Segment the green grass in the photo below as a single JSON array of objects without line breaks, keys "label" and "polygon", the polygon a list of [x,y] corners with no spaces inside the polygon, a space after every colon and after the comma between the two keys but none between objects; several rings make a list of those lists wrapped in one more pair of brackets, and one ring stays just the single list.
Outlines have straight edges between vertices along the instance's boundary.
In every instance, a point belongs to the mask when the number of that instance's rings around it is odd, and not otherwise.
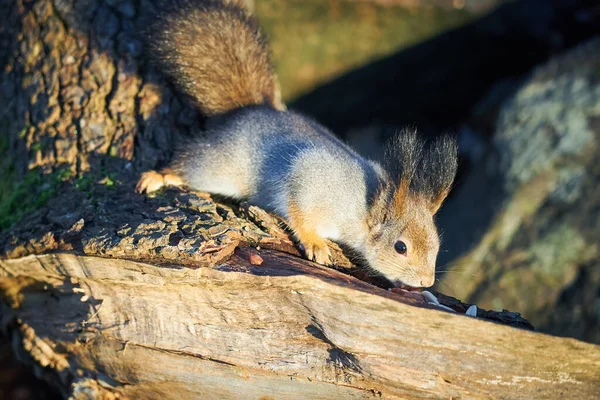
[{"label": "green grass", "polygon": [[473,15],[463,10],[446,10],[434,7],[422,7],[411,9],[398,6],[387,6],[375,4],[371,2],[355,2],[335,0],[256,0],[255,5],[255,12],[263,28],[270,38],[277,70],[282,86],[284,98],[288,101],[345,72],[401,50],[446,30],[457,27],[472,19]]},{"label": "green grass", "polygon": [[99,183],[112,188],[117,184],[114,176],[103,171],[98,174],[86,174],[80,177],[74,177],[73,172],[68,168],[59,168],[51,173],[44,173],[38,168],[30,170],[20,180],[15,170],[14,161],[10,155],[8,139],[8,135],[2,133],[0,128],[0,231],[7,229],[29,214],[41,208],[53,197],[57,194],[63,184],[70,183],[77,189],[92,196],[94,184]]},{"label": "green grass", "polygon": [[7,229],[27,215],[43,207],[53,197],[57,195],[61,188],[66,189],[70,184],[81,192],[86,194],[88,198],[93,198],[96,185],[103,185],[112,189],[119,183],[113,175],[103,171],[99,173],[87,173],[79,177],[75,177],[70,169],[62,168],[51,173],[44,174],[38,169],[29,170],[23,179],[16,181],[14,172],[0,180],[0,231]]},{"label": "green grass", "polygon": [[[56,193],[61,182],[70,179],[72,175],[70,170],[62,168],[50,174],[43,174],[40,169],[33,169],[29,171],[21,178],[15,168],[15,161],[10,150],[9,136],[6,130],[8,125],[4,119],[0,123],[0,231],[7,229],[28,214],[38,209],[47,203]],[[29,127],[25,127],[16,137],[23,139]],[[32,146],[33,151],[41,150],[41,145],[37,143]]]},{"label": "green grass", "polygon": [[53,175],[53,179],[48,179],[36,169],[28,172],[22,180],[16,182],[14,171],[10,170],[8,175],[0,181],[0,231],[8,228],[28,214],[38,209],[47,203],[47,201],[55,195],[58,184],[57,177]]}]

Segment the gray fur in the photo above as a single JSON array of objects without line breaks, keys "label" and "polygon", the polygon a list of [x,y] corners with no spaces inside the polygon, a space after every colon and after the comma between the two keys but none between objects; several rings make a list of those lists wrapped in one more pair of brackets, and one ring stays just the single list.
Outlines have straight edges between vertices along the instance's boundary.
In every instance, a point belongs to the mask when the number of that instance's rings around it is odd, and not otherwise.
[{"label": "gray fur", "polygon": [[222,118],[210,129],[206,138],[198,138],[185,144],[176,154],[171,168],[179,174],[191,188],[239,199],[246,198],[252,203],[289,219],[288,205],[292,197],[302,209],[310,210],[318,207],[328,211],[317,230],[331,233],[337,231],[340,235],[323,235],[354,246],[366,234],[361,221],[365,221],[369,204],[382,182],[387,179],[383,170],[378,164],[364,159],[324,128],[308,118],[292,112],[282,112],[261,105],[237,110]]}]

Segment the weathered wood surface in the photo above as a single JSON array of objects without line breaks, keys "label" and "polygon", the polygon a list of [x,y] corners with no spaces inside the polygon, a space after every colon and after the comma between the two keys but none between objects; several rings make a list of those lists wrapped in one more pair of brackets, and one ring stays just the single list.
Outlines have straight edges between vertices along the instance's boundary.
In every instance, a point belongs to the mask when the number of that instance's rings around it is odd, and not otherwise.
[{"label": "weathered wood surface", "polygon": [[[132,182],[112,188],[98,183],[85,193],[67,185],[49,205],[0,237],[1,259],[2,328],[12,336],[15,350],[66,395],[84,398],[88,390],[94,390],[136,397],[170,397],[257,398],[269,395],[280,398],[423,397],[528,397],[567,389],[585,399],[599,389],[600,347],[566,339],[555,338],[433,309],[419,294],[390,292],[332,269],[321,267],[300,258],[286,234],[270,217],[257,208],[220,204],[198,194],[172,189],[150,199],[134,193]],[[477,314],[500,320],[508,314],[482,312]],[[464,313],[464,305],[445,303]],[[346,272],[357,272],[346,260]],[[343,253],[336,252],[336,260],[343,261]],[[521,323],[517,315],[510,323]]]},{"label": "weathered wood surface", "polygon": [[[395,295],[340,273],[269,250],[260,251],[264,264],[252,266],[243,250],[238,250],[226,264],[197,269],[153,265],[132,261],[60,254],[33,256],[1,261],[2,319],[36,363],[51,371],[66,394],[72,384],[75,398],[90,398],[106,391],[136,398],[262,398],[377,398],[548,398],[566,396],[579,399],[594,398],[600,390],[600,347],[570,339],[558,338],[508,327],[452,313],[412,306],[396,300]],[[88,392],[95,386],[97,393]]]},{"label": "weathered wood surface", "polygon": [[[134,397],[168,396],[175,398],[198,396],[258,398],[262,395],[273,395],[277,398],[374,396],[399,397],[469,396],[482,398],[509,395],[517,389],[526,394],[575,387],[584,398],[597,388],[592,377],[598,367],[599,348],[571,340],[548,337],[414,305],[425,306],[421,296],[410,293],[393,293],[333,270],[302,260],[284,230],[269,216],[255,207],[220,204],[198,194],[172,189],[150,198],[134,194],[131,181],[111,187],[97,183],[85,192],[65,184],[59,197],[0,238],[2,265],[2,326],[12,335],[15,349],[45,368],[51,382],[58,385],[65,395],[75,392],[81,397],[90,387]],[[358,273],[338,250],[335,257],[347,272]],[[479,315],[501,320],[502,315],[483,313]],[[250,251],[263,259],[251,263]],[[552,357],[562,351],[571,358]],[[455,309],[465,312],[464,305],[453,305]]]}]

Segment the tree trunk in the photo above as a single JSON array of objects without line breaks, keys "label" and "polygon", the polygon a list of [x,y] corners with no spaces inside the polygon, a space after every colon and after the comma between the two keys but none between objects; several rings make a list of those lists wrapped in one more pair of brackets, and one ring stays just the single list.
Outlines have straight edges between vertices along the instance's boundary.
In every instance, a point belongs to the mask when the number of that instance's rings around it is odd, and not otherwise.
[{"label": "tree trunk", "polygon": [[2,129],[8,137],[9,151],[19,173],[41,166],[46,172],[64,166],[77,173],[87,172],[118,161],[132,161],[135,167],[146,168],[155,166],[169,157],[174,135],[188,133],[199,124],[196,112],[178,99],[158,74],[145,63],[142,55],[142,43],[136,35],[140,27],[140,19],[153,8],[153,1],[98,1],[2,0],[2,50],[0,62],[2,69],[0,103],[4,105],[2,112]]},{"label": "tree trunk", "polygon": [[[135,34],[154,1],[1,1],[1,118],[5,159],[0,165],[19,196],[33,189],[33,196],[53,198],[43,206],[0,235],[0,329],[11,341],[15,353],[41,377],[72,398],[272,398],[470,397],[477,398],[551,396],[562,392],[578,398],[593,398],[600,389],[597,372],[600,361],[600,347],[568,339],[556,338],[529,331],[531,326],[516,313],[477,311],[477,319],[463,316],[469,305],[439,295],[441,302],[455,312],[442,311],[426,294],[383,290],[345,258],[343,252],[332,244],[339,272],[301,259],[292,241],[274,218],[253,206],[217,203],[208,197],[179,190],[168,190],[150,199],[133,193],[133,184],[140,170],[159,165],[168,159],[175,136],[193,134],[202,127],[202,119],[143,60],[140,43]],[[16,182],[30,174],[45,174],[43,180]],[[15,197],[11,205],[27,200]]]}]

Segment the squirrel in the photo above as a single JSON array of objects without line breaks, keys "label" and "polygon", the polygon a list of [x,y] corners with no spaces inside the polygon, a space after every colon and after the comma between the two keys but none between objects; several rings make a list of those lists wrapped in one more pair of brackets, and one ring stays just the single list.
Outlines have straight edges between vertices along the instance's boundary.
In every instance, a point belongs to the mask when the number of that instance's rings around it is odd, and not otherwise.
[{"label": "squirrel", "polygon": [[336,241],[352,249],[376,272],[398,287],[430,287],[435,281],[435,267],[440,241],[433,217],[450,191],[457,167],[457,146],[454,139],[443,137],[426,146],[413,130],[404,130],[387,144],[383,164],[365,159],[325,128],[308,117],[287,110],[282,101],[266,38],[260,31],[257,21],[235,2],[208,0],[180,0],[169,3],[149,26],[146,34],[150,53],[158,65],[207,117],[207,135],[189,140],[177,150],[167,169],[143,173],[136,187],[137,193],[152,192],[164,186],[182,186],[235,199],[242,199],[283,217],[302,247],[307,258],[321,264],[332,265],[331,255],[325,239]]}]

